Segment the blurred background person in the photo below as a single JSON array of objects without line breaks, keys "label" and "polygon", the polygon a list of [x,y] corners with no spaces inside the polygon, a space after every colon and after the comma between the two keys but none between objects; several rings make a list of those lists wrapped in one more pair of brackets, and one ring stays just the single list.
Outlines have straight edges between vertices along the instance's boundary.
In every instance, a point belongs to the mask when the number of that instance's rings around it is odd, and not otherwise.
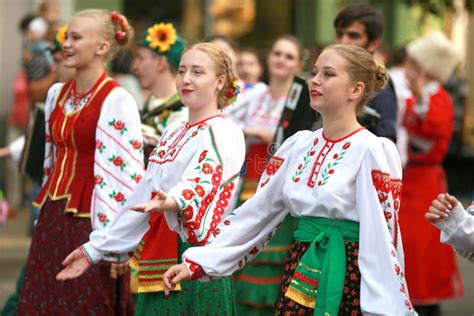
[{"label": "blurred background person", "polygon": [[446,156],[453,133],[454,111],[451,99],[442,85],[449,78],[458,62],[458,52],[442,32],[432,32],[409,43],[406,48],[408,59],[405,67],[408,86],[413,96],[407,100],[403,122],[408,134],[408,163],[404,170],[400,215],[400,228],[403,235],[405,258],[405,272],[410,296],[419,315],[441,315],[440,302],[448,299],[461,298],[463,294],[462,280],[457,265],[455,255],[452,248],[439,242],[440,232],[424,219],[424,214],[438,194],[448,191],[446,177],[442,164]]},{"label": "blurred background person", "polygon": [[[380,46],[384,25],[383,15],[372,6],[364,4],[356,4],[347,6],[339,12],[334,22],[334,26],[336,33],[336,42],[339,44],[346,44],[355,45],[363,48],[373,55]],[[369,101],[363,112],[359,117],[359,121],[377,136],[386,137],[394,141],[396,140],[397,102],[393,85],[390,79],[389,82],[385,88],[378,92],[376,96]]]},{"label": "blurred background person", "polygon": [[[239,194],[239,205],[249,199],[256,191],[257,185],[266,163],[269,153],[269,148],[272,142],[294,82],[294,78],[302,70],[304,53],[302,45],[298,39],[290,35],[283,35],[275,40],[267,57],[268,85],[253,89],[243,106],[248,110],[242,124],[247,146],[247,151],[241,190]],[[283,269],[283,260],[291,240],[296,221],[289,217],[281,225],[277,233],[270,243],[254,261],[235,275],[236,300],[239,314],[246,315],[256,315],[273,314],[276,301],[278,297]]]},{"label": "blurred background person", "polygon": [[186,46],[184,41],[176,32],[176,30],[171,23],[157,23],[147,28],[143,37],[138,42],[132,64],[132,71],[137,78],[142,88],[150,91],[151,95],[145,102],[141,109],[142,131],[145,143],[145,159],[148,160],[148,156],[157,144],[160,137],[167,126],[174,122],[185,123],[188,119],[188,109],[181,102],[176,87],[176,82],[177,72],[181,56]]},{"label": "blurred background person", "polygon": [[131,69],[133,58],[133,54],[130,49],[126,49],[112,60],[111,64],[111,68],[112,76],[120,85],[132,95],[140,109],[140,111],[143,106],[143,91],[136,76],[133,75]]}]

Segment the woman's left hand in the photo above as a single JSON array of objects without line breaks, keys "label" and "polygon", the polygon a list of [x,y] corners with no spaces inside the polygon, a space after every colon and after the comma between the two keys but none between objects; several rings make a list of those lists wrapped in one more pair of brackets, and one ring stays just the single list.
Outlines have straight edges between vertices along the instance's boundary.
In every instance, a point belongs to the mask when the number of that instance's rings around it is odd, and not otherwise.
[{"label": "woman's left hand", "polygon": [[167,195],[166,193],[162,191],[158,191],[156,195],[154,196],[152,200],[147,203],[140,204],[136,204],[136,205],[130,207],[131,210],[138,212],[147,213],[157,211],[161,211],[167,199]]},{"label": "woman's left hand", "polygon": [[163,281],[165,286],[164,291],[166,297],[169,294],[170,290],[174,289],[175,286],[183,280],[187,280],[191,279],[191,275],[185,265],[186,264],[179,264],[171,267],[164,273],[163,277]]}]

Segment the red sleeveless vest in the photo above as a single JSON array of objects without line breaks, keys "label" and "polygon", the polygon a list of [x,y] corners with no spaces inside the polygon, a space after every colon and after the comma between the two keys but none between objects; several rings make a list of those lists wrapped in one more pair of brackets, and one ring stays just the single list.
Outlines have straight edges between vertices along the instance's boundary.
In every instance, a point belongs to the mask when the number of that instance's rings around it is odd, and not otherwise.
[{"label": "red sleeveless vest", "polygon": [[47,180],[43,185],[41,190],[34,202],[35,206],[42,207],[47,198],[54,201],[63,199],[67,199],[65,211],[72,213],[77,217],[90,217],[91,198],[94,186],[94,156],[96,145],[96,130],[103,102],[110,92],[120,84],[107,77],[105,71],[96,84],[89,99],[81,109],[66,114],[64,107],[75,81],[70,81],[64,84],[59,94],[53,111],[49,120],[50,138],[57,150],[55,160]]}]

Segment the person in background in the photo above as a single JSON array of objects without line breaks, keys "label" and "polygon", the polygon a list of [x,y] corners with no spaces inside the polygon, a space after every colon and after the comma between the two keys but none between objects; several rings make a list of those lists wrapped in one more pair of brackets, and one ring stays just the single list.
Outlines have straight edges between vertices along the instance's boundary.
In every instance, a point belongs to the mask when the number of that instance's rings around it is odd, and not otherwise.
[{"label": "person in background", "polygon": [[[283,35],[275,40],[267,57],[267,67],[269,75],[268,85],[256,88],[250,93],[246,104],[242,104],[248,109],[243,121],[243,129],[246,140],[247,148],[246,162],[239,197],[238,206],[255,194],[259,180],[264,171],[271,149],[277,128],[288,100],[291,94],[295,78],[303,66],[303,49],[299,40],[290,35]],[[291,240],[291,235],[296,225],[295,220],[289,216],[281,225],[278,232],[272,241],[254,261],[234,276],[236,292],[236,299],[239,314],[246,315],[261,315],[272,314],[278,296],[283,268],[284,257]]]},{"label": "person in background", "polygon": [[404,46],[397,50],[393,57],[394,65],[389,68],[389,74],[394,86],[396,94],[398,105],[397,123],[396,127],[397,131],[397,139],[396,143],[403,166],[405,167],[408,161],[408,133],[403,125],[403,119],[405,115],[406,105],[406,101],[412,97],[412,93],[408,85],[408,82],[406,76],[406,68],[407,58],[406,47]]},{"label": "person in background", "polygon": [[313,132],[303,130],[286,140],[269,162],[255,195],[226,218],[218,227],[220,234],[207,246],[187,249],[183,255],[184,263],[170,267],[163,277],[167,291],[173,288],[177,282],[187,279],[199,279],[203,281],[229,275],[248,263],[264,248],[287,213],[297,218],[299,222],[285,260],[285,269],[279,297],[275,309],[275,315],[416,315],[410,300],[403,272],[403,251],[396,216],[401,188],[401,165],[395,145],[388,139],[375,136],[357,122],[356,116],[373,94],[387,83],[385,66],[376,63],[371,55],[361,48],[351,45],[332,45],[323,51],[313,67],[310,83],[311,107],[323,115],[323,128]]},{"label": "person in background", "polygon": [[[360,4],[349,5],[339,12],[334,22],[336,34],[336,42],[339,44],[349,44],[358,46],[367,50],[370,54],[374,54],[381,44],[381,39],[384,27],[384,23],[382,14],[370,5]],[[374,98],[369,101],[364,111],[359,117],[360,122],[371,130],[375,135],[385,137],[395,141],[397,136],[396,127],[398,109],[396,96],[392,82],[389,79],[389,84],[382,90],[377,93]]]},{"label": "person in background", "polygon": [[244,81],[245,85],[241,90],[247,90],[252,88],[256,84],[260,82],[263,74],[263,66],[260,59],[258,51],[252,48],[248,47],[240,50],[237,61],[237,73],[240,79]]},{"label": "person in background", "polygon": [[64,65],[76,71],[74,79],[64,83],[58,83],[50,87],[45,105],[46,141],[44,164],[44,183],[34,203],[41,210],[29,251],[23,285],[16,313],[22,315],[42,313],[51,314],[82,314],[121,315],[133,313],[133,305],[129,289],[129,278],[110,279],[111,265],[105,263],[92,269],[83,279],[72,282],[58,282],[54,276],[61,270],[61,262],[66,255],[86,241],[91,231],[105,230],[113,221],[117,211],[127,200],[143,174],[143,152],[138,109],[132,97],[105,73],[105,64],[133,38],[133,32],[125,17],[117,13],[94,9],[77,12],[68,25],[63,49]]},{"label": "person in background", "polygon": [[[219,115],[219,109],[227,106],[234,101],[237,88],[230,58],[220,47],[212,43],[198,43],[188,48],[182,55],[178,70],[176,87],[182,101],[189,109],[189,120],[185,123],[174,122],[166,128],[158,144],[150,155],[149,164],[145,176],[128,201],[120,211],[116,220],[108,230],[92,233],[89,241],[71,253],[64,261],[64,269],[56,276],[60,280],[68,280],[83,275],[79,280],[87,278],[86,270],[93,269],[108,252],[113,252],[127,258],[129,252],[135,250],[131,265],[138,268],[139,292],[136,311],[136,315],[236,315],[232,279],[225,278],[206,284],[197,281],[183,282],[179,288],[167,295],[163,293],[164,287],[161,277],[167,267],[180,261],[182,253],[189,247],[205,245],[221,232],[215,229],[228,211],[227,207],[237,187],[239,171],[244,159],[244,141],[242,132],[237,125]],[[156,39],[169,45],[167,35]],[[163,228],[169,228],[173,233]]]},{"label": "person in background", "polygon": [[[66,30],[67,26],[63,26],[56,35],[52,45],[51,50],[53,61],[51,68],[55,74],[58,81],[64,83],[75,78],[75,70],[76,69],[64,66],[64,58],[62,52],[62,46],[64,42]],[[12,316],[16,315],[16,307],[20,295],[24,277],[25,267],[23,267],[18,278],[15,292],[9,296],[2,310],[2,315],[7,316]],[[23,136],[16,140],[17,144],[11,143],[7,148],[0,148],[0,157],[9,157],[17,163],[20,158],[21,153],[25,144],[25,137]],[[39,215],[39,209],[36,217],[36,219]],[[6,152],[5,156],[2,154]]]},{"label": "person in background", "polygon": [[128,92],[132,95],[138,105],[140,111],[143,104],[143,91],[140,86],[139,82],[136,77],[131,73],[131,69],[133,58],[133,54],[131,50],[127,49],[113,59],[111,63],[111,67],[112,77]]},{"label": "person in background", "polygon": [[406,48],[408,60],[405,67],[408,86],[412,94],[411,98],[407,100],[403,122],[408,134],[408,162],[404,170],[404,188],[402,193],[400,215],[400,226],[404,235],[404,248],[406,255],[406,278],[415,308],[420,315],[441,315],[440,301],[463,297],[462,279],[458,269],[454,252],[452,248],[439,242],[440,232],[426,221],[424,215],[431,203],[439,194],[448,190],[445,172],[442,163],[445,158],[453,134],[454,110],[451,98],[442,86],[452,73],[459,59],[457,50],[442,32],[432,32],[409,43]]},{"label": "person in background", "polygon": [[[188,110],[181,102],[176,87],[177,68],[178,69],[181,56],[185,48],[185,42],[176,32],[174,26],[170,23],[156,23],[148,28],[143,37],[138,42],[132,64],[132,71],[138,79],[142,88],[151,91],[151,96],[145,103],[141,111],[142,131],[145,143],[145,159],[147,159],[149,154],[157,144],[160,137],[168,125],[174,122],[182,123],[188,121]],[[165,44],[161,43],[159,38],[160,34],[167,34],[168,38]]]}]

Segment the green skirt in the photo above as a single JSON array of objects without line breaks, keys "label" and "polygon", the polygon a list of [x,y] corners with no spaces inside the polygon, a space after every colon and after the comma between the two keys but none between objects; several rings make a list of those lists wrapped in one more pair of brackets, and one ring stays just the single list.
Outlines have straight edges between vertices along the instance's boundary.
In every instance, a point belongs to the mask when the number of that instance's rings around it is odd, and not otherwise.
[{"label": "green skirt", "polygon": [[288,215],[281,224],[279,229],[271,241],[257,257],[240,271],[235,274],[234,279],[235,293],[238,315],[274,315],[275,307],[280,291],[281,282],[284,269],[283,263],[289,246],[293,238],[293,233],[297,225],[296,219]]},{"label": "green skirt", "polygon": [[[181,284],[182,290],[170,292],[169,296],[166,299],[163,292],[143,293],[139,293],[134,315],[161,315],[188,315],[192,316],[197,315],[236,315],[236,309],[234,301],[234,295],[232,279],[229,276],[205,283],[196,280],[184,281]],[[179,239],[178,259],[181,260],[181,255],[186,249],[195,246],[187,243],[184,243]]]}]

